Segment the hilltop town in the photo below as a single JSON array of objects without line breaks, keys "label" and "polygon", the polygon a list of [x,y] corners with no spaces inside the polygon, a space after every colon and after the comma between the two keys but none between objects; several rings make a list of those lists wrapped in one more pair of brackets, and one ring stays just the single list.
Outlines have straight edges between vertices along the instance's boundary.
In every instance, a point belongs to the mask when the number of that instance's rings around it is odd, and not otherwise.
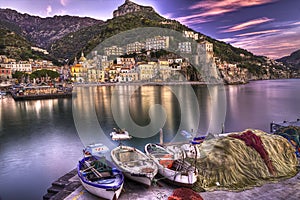
[{"label": "hilltop town", "polygon": [[[212,39],[207,37],[192,30],[181,30],[180,34],[181,40],[176,39],[172,34],[168,35],[168,33],[154,35],[124,44],[114,44],[103,47],[99,49],[96,48],[90,51],[86,48],[81,48],[81,55],[67,58],[59,64],[46,59],[41,58],[22,60],[0,54],[0,73],[1,81],[16,81],[14,75],[17,71],[25,75],[16,82],[35,82],[26,76],[34,72],[40,70],[49,70],[57,72],[59,76],[55,81],[66,82],[83,83],[150,82],[169,82],[188,81],[207,82],[231,84],[244,84],[251,80],[286,78],[298,77],[298,72],[291,70],[283,64],[265,57],[252,58],[250,53],[239,53],[234,61],[229,61],[224,58],[225,52],[220,55],[220,44],[216,43],[217,47],[214,46]],[[113,13],[114,19],[118,19],[136,13],[156,13],[152,7],[145,6],[141,6],[130,1],[126,0],[124,4],[120,6]],[[31,46],[30,51],[36,52],[40,55],[49,55],[48,49],[40,48],[42,47]],[[165,20],[159,24],[175,24],[171,21]],[[70,41],[74,35],[68,35]]]}]

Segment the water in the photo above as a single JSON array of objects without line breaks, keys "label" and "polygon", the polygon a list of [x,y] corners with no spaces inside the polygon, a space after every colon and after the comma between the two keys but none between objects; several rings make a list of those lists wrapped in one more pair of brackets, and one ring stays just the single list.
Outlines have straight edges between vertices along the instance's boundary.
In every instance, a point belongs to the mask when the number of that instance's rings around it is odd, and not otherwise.
[{"label": "water", "polygon": [[[172,141],[177,132],[183,128],[196,131],[203,135],[215,128],[220,129],[219,119],[225,116],[225,132],[241,131],[247,128],[254,128],[269,131],[269,125],[271,121],[295,120],[300,117],[300,80],[254,81],[247,85],[231,86],[225,86],[226,98],[222,100],[226,106],[226,113],[221,106],[214,106],[213,100],[221,93],[218,88],[209,89],[205,86],[193,86],[194,94],[190,93],[189,86],[144,86],[134,91],[134,86],[103,87],[93,88],[80,88],[81,93],[74,99],[62,99],[16,102],[10,98],[0,99],[0,196],[0,200],[27,199],[41,199],[52,182],[65,173],[73,169],[81,156],[83,147],[87,142],[103,140],[108,146],[115,145],[104,134],[108,135],[112,128],[117,125],[132,124],[127,129],[140,127],[140,133],[144,138],[137,138],[125,143],[141,149],[146,142],[158,142],[160,136],[156,135],[146,138],[151,131],[145,133],[143,127],[153,123],[153,126],[148,128],[156,132],[155,124],[163,123],[164,141]],[[158,104],[163,106],[163,111],[153,105]],[[153,115],[149,114],[149,109],[152,109]],[[196,97],[197,103],[195,106],[194,97]],[[91,98],[85,94],[93,94]],[[72,102],[75,110],[72,111]],[[133,95],[128,95],[133,91]],[[118,92],[116,97],[113,95]]]}]

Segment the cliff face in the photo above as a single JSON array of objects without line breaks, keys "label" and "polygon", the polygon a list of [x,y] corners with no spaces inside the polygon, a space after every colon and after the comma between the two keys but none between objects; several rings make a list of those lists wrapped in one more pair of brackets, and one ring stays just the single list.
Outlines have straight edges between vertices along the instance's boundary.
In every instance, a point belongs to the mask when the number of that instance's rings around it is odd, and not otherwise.
[{"label": "cliff face", "polygon": [[90,18],[85,17],[85,18],[70,16],[58,16],[43,18],[26,14],[22,14],[10,9],[0,9],[0,27],[15,31],[27,39],[32,43],[38,46],[45,48],[49,47],[50,44],[68,34],[72,32],[75,32],[81,29],[92,25],[104,23],[102,21]]},{"label": "cliff face", "polygon": [[149,6],[142,6],[132,2],[130,0],[126,0],[124,4],[118,7],[118,9],[113,12],[113,17],[116,17],[125,15],[129,13],[140,12],[138,11],[151,12],[155,12],[153,8]]}]

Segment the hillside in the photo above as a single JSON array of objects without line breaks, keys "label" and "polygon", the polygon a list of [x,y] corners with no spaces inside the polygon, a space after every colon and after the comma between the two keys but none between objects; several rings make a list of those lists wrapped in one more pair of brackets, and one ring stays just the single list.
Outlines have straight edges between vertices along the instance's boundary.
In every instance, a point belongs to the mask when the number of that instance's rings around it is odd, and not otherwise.
[{"label": "hillside", "polygon": [[281,62],[282,62],[288,66],[291,67],[295,68],[300,69],[300,50],[298,50],[294,52],[289,56],[284,57],[280,59],[277,60]]},{"label": "hillside", "polygon": [[[104,24],[91,26],[69,34],[53,43],[51,50],[52,55],[62,61],[66,59],[72,60],[75,56],[79,56],[82,50],[86,55],[94,48],[103,41],[108,38],[119,33],[141,27],[156,27],[167,28],[181,32],[185,30],[192,30],[189,28],[174,20],[170,20],[163,17],[153,11],[136,11],[138,12],[128,13],[106,21]],[[265,57],[253,55],[251,52],[243,49],[234,47],[229,44],[219,41],[199,33],[199,37],[212,43],[213,43],[215,56],[219,57],[222,61],[226,61],[230,63],[237,64],[239,67],[246,68],[253,74],[260,76],[264,72],[261,68],[267,61]],[[281,68],[281,66],[274,65],[275,68]],[[122,41],[115,41],[117,46],[119,42],[124,42]],[[152,33],[149,33],[150,38]]]},{"label": "hillside", "polygon": [[51,58],[39,52],[32,51],[31,48],[32,44],[30,43],[24,38],[15,32],[5,29],[1,29],[0,27],[0,55],[5,55],[10,58],[13,58],[17,60],[28,60],[29,58],[36,59],[47,59],[51,60]]},{"label": "hillside", "polygon": [[[72,59],[77,55],[83,50],[86,54],[88,53],[104,40],[115,35],[124,31],[131,30],[136,28],[145,27],[157,27],[168,28],[179,31],[185,30],[189,29],[186,26],[182,25],[178,22],[173,20],[168,20],[162,17],[154,12],[136,12],[114,18],[106,21],[104,24],[91,26],[78,31],[74,33],[71,33],[53,43],[50,52],[56,57],[61,60],[68,58]],[[163,24],[163,22],[167,22],[167,24]]]},{"label": "hillside", "polygon": [[[106,39],[125,31],[132,30],[136,28],[147,27],[158,27],[171,29],[180,32],[191,29],[186,26],[179,23],[178,21],[167,19],[161,16],[152,8],[148,6],[142,6],[134,3],[128,0],[114,11],[114,18],[110,19],[105,22],[89,18],[84,18],[68,16],[58,16],[42,18],[25,14],[21,14],[13,10],[7,9],[0,9],[0,27],[12,31],[17,35],[19,34],[21,38],[26,39],[35,46],[45,47],[52,57],[62,63],[66,60],[72,61],[76,56],[79,56],[82,50],[87,55],[97,46]],[[281,77],[281,71],[286,71],[285,67],[279,63],[271,61],[267,58],[262,56],[257,56],[246,50],[234,47],[232,45],[222,42],[199,33],[199,38],[213,43],[214,49],[214,55],[219,58],[221,62],[225,61],[232,64],[237,64],[238,68],[244,68],[248,69],[249,73],[248,79],[275,78]],[[113,44],[118,45],[126,41],[126,38],[116,38]],[[153,37],[156,33],[149,32],[147,37]],[[19,53],[9,53],[16,56]],[[140,35],[136,35],[137,41]],[[22,53],[16,48],[16,52]],[[288,73],[283,76],[287,77]]]},{"label": "hillside", "polygon": [[26,14],[22,14],[14,10],[8,9],[0,9],[0,28],[4,28],[15,32],[19,34],[35,45],[41,47],[45,48],[49,47],[55,40],[59,39],[68,34],[72,32],[75,32],[81,29],[92,25],[99,24],[103,23],[103,21],[90,18],[86,17],[66,16],[58,16],[43,18]]}]

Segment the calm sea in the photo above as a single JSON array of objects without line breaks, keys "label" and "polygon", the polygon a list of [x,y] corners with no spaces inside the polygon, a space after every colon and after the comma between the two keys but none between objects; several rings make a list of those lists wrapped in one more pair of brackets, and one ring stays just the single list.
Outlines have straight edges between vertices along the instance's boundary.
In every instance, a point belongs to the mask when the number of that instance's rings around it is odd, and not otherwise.
[{"label": "calm sea", "polygon": [[258,81],[245,85],[219,87],[193,86],[184,85],[178,86],[144,86],[137,88],[133,86],[122,86],[78,88],[77,96],[72,99],[59,99],[15,102],[11,97],[0,99],[0,200],[27,199],[41,199],[52,182],[75,167],[82,154],[82,149],[86,143],[102,142],[111,147],[117,145],[107,137],[112,128],[117,126],[128,129],[136,137],[125,143],[141,149],[148,142],[159,142],[159,137],[157,133],[162,126],[164,134],[164,141],[172,141],[184,139],[179,132],[183,130],[192,131],[201,135],[220,131],[224,121],[225,132],[241,131],[247,128],[261,129],[268,132],[270,121],[294,120],[300,117],[300,79],[284,80]]}]

